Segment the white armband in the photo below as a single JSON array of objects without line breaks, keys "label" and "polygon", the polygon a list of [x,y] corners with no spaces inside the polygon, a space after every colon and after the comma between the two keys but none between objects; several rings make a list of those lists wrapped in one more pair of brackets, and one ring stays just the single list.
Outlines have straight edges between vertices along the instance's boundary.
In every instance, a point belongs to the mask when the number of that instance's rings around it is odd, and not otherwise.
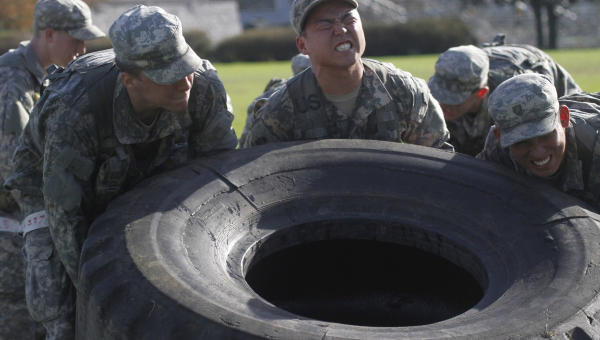
[{"label": "white armband", "polygon": [[42,228],[49,227],[46,211],[44,210],[32,214],[28,216],[24,219],[22,223],[23,227],[23,237],[29,232]]},{"label": "white armband", "polygon": [[17,233],[21,231],[21,224],[19,221],[4,217],[0,217],[0,231],[4,232]]}]

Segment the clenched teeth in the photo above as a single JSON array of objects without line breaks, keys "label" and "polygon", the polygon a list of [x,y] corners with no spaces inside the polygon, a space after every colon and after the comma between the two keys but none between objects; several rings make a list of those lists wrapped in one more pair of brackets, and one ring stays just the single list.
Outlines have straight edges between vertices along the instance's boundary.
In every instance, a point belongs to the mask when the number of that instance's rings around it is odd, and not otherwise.
[{"label": "clenched teeth", "polygon": [[351,44],[349,43],[345,43],[341,44],[336,47],[336,51],[340,51],[341,52],[349,50],[351,48]]},{"label": "clenched teeth", "polygon": [[550,160],[551,157],[549,155],[547,158],[541,161],[531,161],[537,166],[543,166],[547,164]]}]

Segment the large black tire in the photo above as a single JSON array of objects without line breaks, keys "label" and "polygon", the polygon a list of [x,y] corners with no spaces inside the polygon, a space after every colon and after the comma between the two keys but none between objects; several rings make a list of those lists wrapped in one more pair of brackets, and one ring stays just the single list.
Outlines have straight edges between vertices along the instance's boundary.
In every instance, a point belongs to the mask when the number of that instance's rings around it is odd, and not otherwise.
[{"label": "large black tire", "polygon": [[[600,228],[578,201],[538,181],[472,158],[423,147],[374,141],[328,141],[281,143],[234,151],[196,161],[184,167],[150,179],[117,199],[91,227],[82,255],[77,307],[78,339],[432,339],[565,339],[600,339],[599,301],[600,281]],[[245,279],[248,270],[258,259],[299,244],[336,239],[364,240],[404,245],[435,254],[465,269],[483,289],[483,298],[466,312],[439,322],[408,327],[371,327],[321,321],[296,315],[272,305],[252,290]]]}]

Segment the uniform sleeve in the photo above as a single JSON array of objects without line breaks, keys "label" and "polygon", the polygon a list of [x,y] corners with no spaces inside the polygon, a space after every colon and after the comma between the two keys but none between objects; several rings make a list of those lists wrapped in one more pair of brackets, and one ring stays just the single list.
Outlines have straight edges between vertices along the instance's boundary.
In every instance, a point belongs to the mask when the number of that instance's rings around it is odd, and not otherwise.
[{"label": "uniform sleeve", "polygon": [[238,142],[235,132],[232,127],[234,116],[227,110],[227,95],[224,87],[215,70],[212,66],[204,71],[195,73],[195,82],[199,83],[199,91],[195,94],[197,103],[196,108],[196,112],[191,112],[193,118],[196,122],[190,136],[190,145],[196,154],[200,156],[214,154],[225,151],[235,149]]},{"label": "uniform sleeve", "polygon": [[[12,68],[4,68],[0,71],[3,73],[0,79],[0,120],[1,124],[0,135],[0,180],[3,182],[11,176],[13,172],[13,155],[17,146],[21,133],[28,121],[30,112],[34,104],[36,98],[35,89],[26,81],[32,78],[24,72],[20,70]],[[17,207],[16,202],[9,190],[3,189],[0,193],[0,210],[7,212],[14,211]]]},{"label": "uniform sleeve", "polygon": [[84,207],[88,209],[93,203],[93,185],[91,180],[95,165],[95,159],[94,146],[89,133],[79,122],[89,121],[85,119],[77,119],[79,111],[85,117],[85,113],[90,111],[89,102],[83,98],[76,107],[68,107],[59,101],[52,105],[47,105],[43,108],[52,112],[61,112],[52,116],[46,121],[45,132],[42,192],[44,197],[45,209],[48,216],[51,234],[59,256],[75,286],[77,287],[79,259],[83,243],[87,235],[89,225]]},{"label": "uniform sleeve", "polygon": [[392,95],[403,107],[406,120],[399,123],[406,125],[402,137],[402,141],[412,144],[444,149],[448,149],[449,132],[446,126],[442,111],[440,106],[436,99],[430,93],[428,87],[424,80],[407,75],[403,75],[399,80]]}]

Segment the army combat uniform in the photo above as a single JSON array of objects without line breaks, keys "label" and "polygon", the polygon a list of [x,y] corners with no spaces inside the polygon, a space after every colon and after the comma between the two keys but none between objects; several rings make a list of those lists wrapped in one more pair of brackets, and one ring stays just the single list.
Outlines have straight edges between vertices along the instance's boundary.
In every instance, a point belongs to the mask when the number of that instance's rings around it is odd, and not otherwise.
[{"label": "army combat uniform", "polygon": [[[449,143],[455,147],[454,151],[474,156],[483,149],[487,134],[493,122],[488,112],[488,97],[496,88],[500,84],[506,80],[523,73],[535,73],[548,75],[552,81],[557,91],[558,97],[580,92],[581,90],[569,73],[549,56],[538,48],[528,45],[505,45],[503,35],[499,35],[493,42],[480,49],[487,55],[489,62],[489,70],[487,75],[488,96],[484,99],[478,112],[467,113],[455,120],[446,122],[450,135]],[[442,70],[456,68],[449,56],[445,61],[441,58],[437,61],[447,64],[439,66]],[[450,88],[450,85],[461,86],[457,84],[449,84],[441,87]],[[430,87],[440,85],[430,81]],[[432,89],[432,93],[439,93],[439,89]],[[471,90],[480,87],[475,85]],[[440,102],[445,103],[442,99],[438,98]],[[448,102],[451,105],[457,104]]]},{"label": "army combat uniform", "polygon": [[[574,196],[587,203],[598,210],[600,206],[600,139],[597,134],[600,127],[600,93],[588,93],[583,92],[559,98],[560,105],[566,105],[569,109],[571,118],[569,126],[565,130],[566,140],[565,161],[559,172],[551,178],[544,179],[550,184],[562,191]],[[524,174],[532,175],[513,159],[508,147],[502,148],[490,129],[483,151],[476,157],[499,164]]]},{"label": "army combat uniform", "polygon": [[408,73],[374,60],[363,59],[364,71],[362,82],[352,116],[347,115],[329,101],[318,84],[311,67],[287,81],[286,87],[276,92],[258,112],[258,116],[252,125],[245,143],[245,147],[280,141],[320,139],[369,139],[408,143],[439,148],[445,145],[449,134],[443,119],[440,106],[431,95],[424,81],[413,77]]},{"label": "army combat uniform", "polygon": [[234,116],[227,111],[225,89],[212,65],[204,59],[195,73],[187,112],[171,112],[162,109],[152,126],[145,125],[136,117],[126,89],[119,79],[120,73],[115,64],[112,49],[86,55],[69,64],[66,69],[48,76],[54,81],[44,92],[35,108],[15,154],[15,175],[7,181],[6,186],[21,192],[25,217],[26,246],[25,252],[29,262],[27,289],[29,308],[34,318],[45,324],[47,329],[55,329],[59,339],[63,334],[74,334],[72,329],[78,274],[79,256],[90,224],[114,197],[143,179],[194,158],[233,149],[237,146],[237,139],[231,127]]},{"label": "army combat uniform", "polygon": [[[251,125],[255,118],[255,109],[258,110],[262,104],[265,104],[260,100],[267,99],[274,93],[285,86],[286,80],[278,78],[272,78],[267,84],[262,94],[255,98],[247,108],[247,117],[243,131],[239,139],[239,143],[240,147],[243,147],[246,139],[247,134]],[[256,104],[260,101],[261,103],[257,108]]]},{"label": "army combat uniform", "polygon": [[[500,83],[517,75],[530,72],[548,75],[552,79],[559,97],[580,92],[581,89],[569,73],[544,52],[535,47],[527,45],[495,45],[481,48],[489,56],[489,64],[488,85],[490,89],[489,96]],[[493,122],[488,113],[487,101],[485,99],[480,110],[474,118],[465,115],[447,126],[450,131],[450,143],[455,146],[457,153],[464,149],[466,153],[474,156],[483,149],[487,133]]]},{"label": "army combat uniform", "polygon": [[[21,250],[24,244],[23,237],[19,235],[21,216],[19,207],[16,200],[8,190],[2,188],[0,194],[0,340],[17,339],[38,339],[43,338],[44,331],[42,326],[30,317],[27,308],[25,297],[25,276],[27,266]],[[38,98],[44,72],[30,46],[28,41],[21,43],[18,49],[10,51],[0,57],[0,181],[4,182],[12,173],[12,159],[19,137],[29,118],[29,114]]]}]

